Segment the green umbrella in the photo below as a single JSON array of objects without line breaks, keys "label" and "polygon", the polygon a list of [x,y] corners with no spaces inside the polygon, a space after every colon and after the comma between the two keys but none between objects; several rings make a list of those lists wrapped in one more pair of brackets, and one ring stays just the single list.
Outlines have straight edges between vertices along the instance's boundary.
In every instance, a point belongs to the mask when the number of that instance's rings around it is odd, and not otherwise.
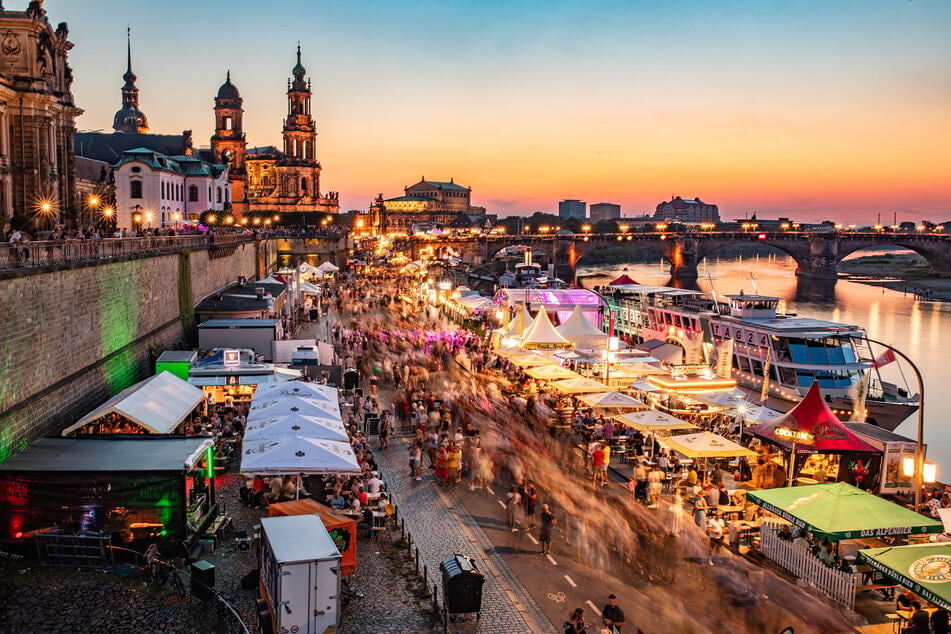
[{"label": "green umbrella", "polygon": [[746,498],[767,510],[811,532],[818,537],[832,541],[870,537],[900,536],[942,532],[943,526],[941,522],[929,518],[848,484],[840,482],[796,487],[749,491]]},{"label": "green umbrella", "polygon": [[860,558],[874,568],[893,579],[917,595],[938,606],[951,611],[951,543],[930,544],[926,544],[862,550],[858,551]]}]

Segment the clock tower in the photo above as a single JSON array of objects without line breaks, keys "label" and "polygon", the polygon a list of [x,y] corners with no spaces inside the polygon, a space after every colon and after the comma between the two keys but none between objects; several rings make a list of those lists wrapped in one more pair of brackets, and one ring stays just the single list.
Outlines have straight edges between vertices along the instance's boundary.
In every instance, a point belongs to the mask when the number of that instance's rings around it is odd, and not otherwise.
[{"label": "clock tower", "polygon": [[247,175],[245,166],[246,140],[242,125],[243,113],[243,101],[237,88],[231,81],[229,70],[225,83],[221,85],[215,99],[215,112],[216,126],[215,133],[211,138],[211,147],[215,162],[228,165],[231,190],[232,209],[235,215],[242,215],[247,209]]}]

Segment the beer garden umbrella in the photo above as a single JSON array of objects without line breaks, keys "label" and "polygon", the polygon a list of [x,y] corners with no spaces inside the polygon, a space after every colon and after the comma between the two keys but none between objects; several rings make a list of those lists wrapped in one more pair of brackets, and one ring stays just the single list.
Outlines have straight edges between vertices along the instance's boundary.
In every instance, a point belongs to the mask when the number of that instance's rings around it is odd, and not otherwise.
[{"label": "beer garden umbrella", "polygon": [[859,559],[933,604],[946,610],[951,610],[951,544],[947,542],[858,550]]}]

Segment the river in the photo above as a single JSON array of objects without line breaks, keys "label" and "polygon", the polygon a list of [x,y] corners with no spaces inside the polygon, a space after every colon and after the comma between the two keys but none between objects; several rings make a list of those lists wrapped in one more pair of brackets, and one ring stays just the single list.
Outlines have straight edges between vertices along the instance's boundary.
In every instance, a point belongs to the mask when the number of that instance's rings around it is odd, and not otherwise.
[{"label": "river", "polygon": [[[951,480],[951,412],[951,391],[943,373],[951,371],[951,342],[941,337],[941,332],[951,333],[951,303],[918,302],[909,294],[840,279],[836,284],[814,284],[795,277],[795,261],[783,255],[756,256],[706,260],[700,267],[699,290],[709,293],[712,285],[718,295],[737,293],[741,290],[749,294],[754,292],[753,272],[757,293],[785,298],[787,311],[803,316],[857,325],[865,328],[871,338],[887,342],[911,358],[920,369],[925,383],[925,441],[928,445],[927,459],[938,464],[938,478],[943,481]],[[588,288],[606,283],[624,273],[643,284],[674,285],[667,271],[669,265],[659,260],[652,264],[616,264],[578,268],[579,281]],[[911,394],[919,392],[913,370],[896,362],[882,369],[883,378],[907,386]],[[917,436],[917,416],[904,420],[896,432],[913,439]],[[876,347],[876,355],[883,350]]]}]

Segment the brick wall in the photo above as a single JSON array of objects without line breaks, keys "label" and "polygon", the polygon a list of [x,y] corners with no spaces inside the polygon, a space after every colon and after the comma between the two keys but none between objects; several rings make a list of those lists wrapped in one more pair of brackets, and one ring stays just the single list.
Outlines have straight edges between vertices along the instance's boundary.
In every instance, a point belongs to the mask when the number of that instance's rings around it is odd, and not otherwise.
[{"label": "brick wall", "polygon": [[[152,374],[154,367],[153,354],[185,340],[179,311],[179,268],[181,260],[176,253],[77,266],[49,271],[38,271],[0,281],[0,456],[0,460],[36,437],[58,432],[124,388]],[[233,251],[225,255],[202,249],[191,251],[189,259],[193,302],[233,281],[238,275],[255,276],[256,246],[250,243],[227,248]]]}]

